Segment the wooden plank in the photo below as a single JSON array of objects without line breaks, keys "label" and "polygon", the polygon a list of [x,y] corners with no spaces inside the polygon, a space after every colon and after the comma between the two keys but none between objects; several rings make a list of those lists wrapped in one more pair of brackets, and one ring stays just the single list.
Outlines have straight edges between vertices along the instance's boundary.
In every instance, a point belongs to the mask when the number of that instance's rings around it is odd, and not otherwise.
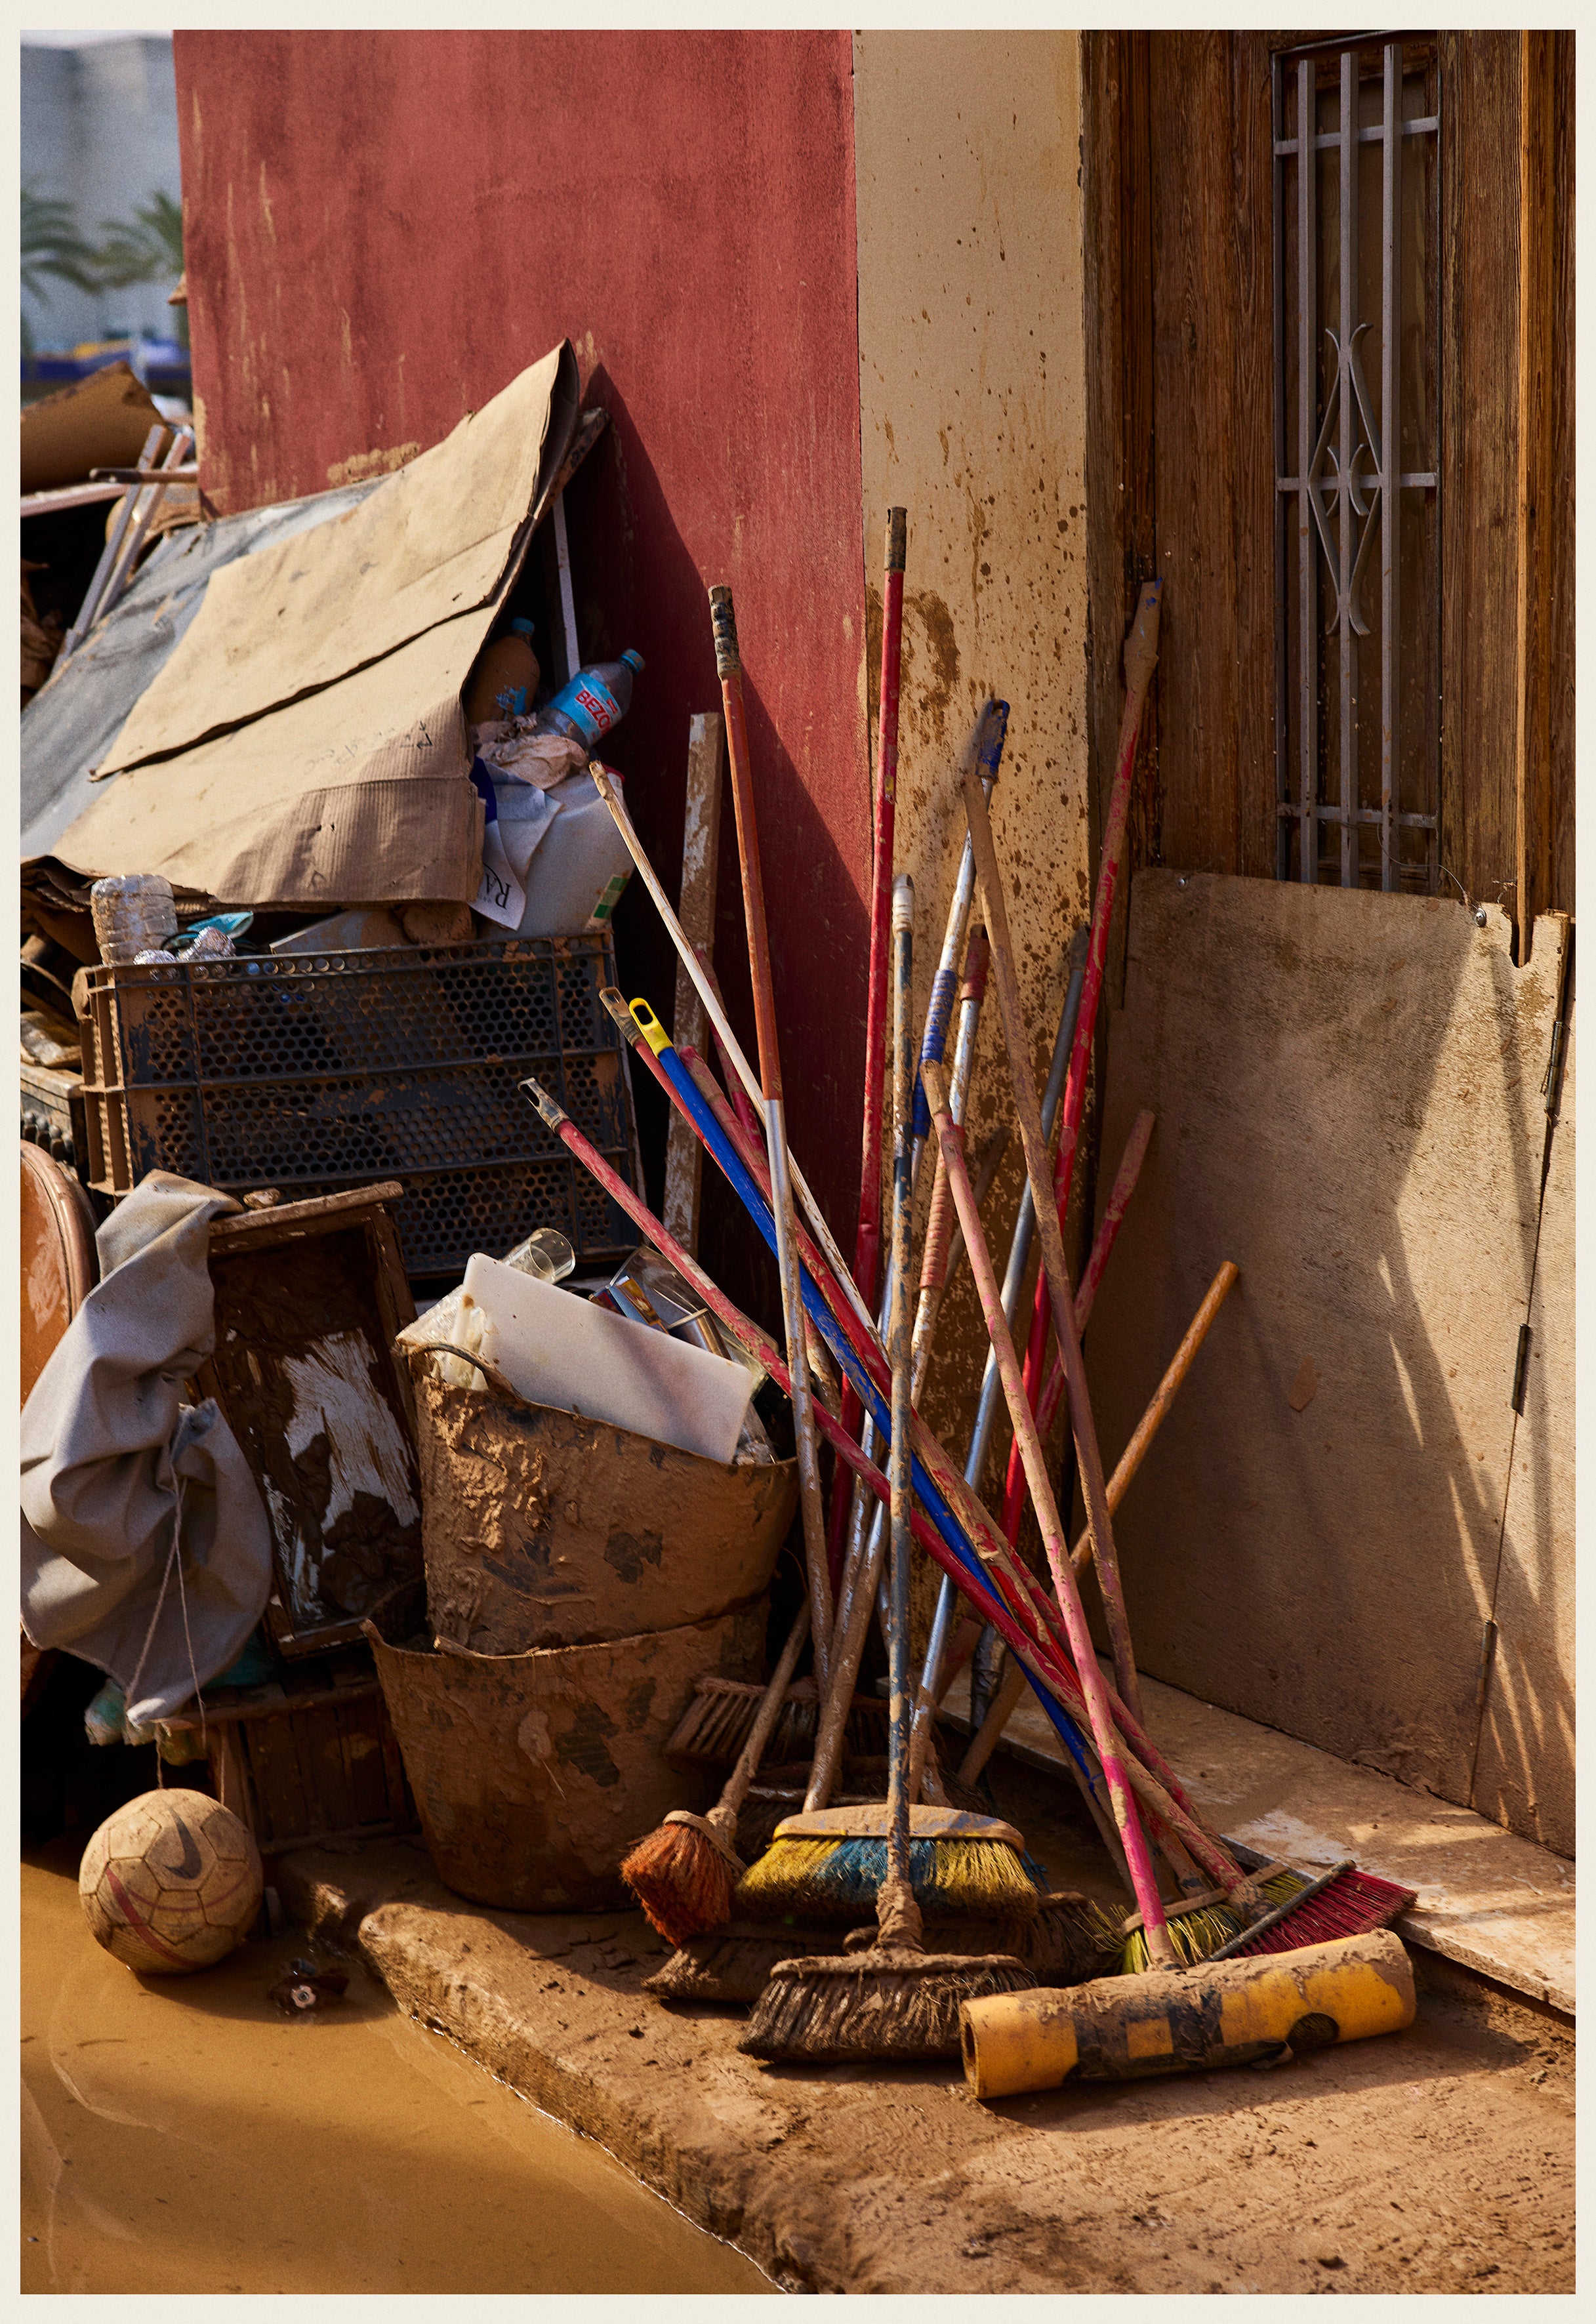
[{"label": "wooden plank", "polygon": [[272,1240],[292,1239],[306,1227],[329,1216],[338,1217],[402,1199],[406,1189],[400,1181],[388,1181],[349,1191],[258,1210],[248,1210],[213,1222],[210,1237],[212,1247],[246,1241],[267,1247]]},{"label": "wooden plank", "polygon": [[[1508,1493],[1498,1580],[1491,1612],[1496,1626],[1471,1805],[1494,1820],[1565,1856],[1574,1853],[1575,1204],[1573,1056],[1572,1019],[1559,1120],[1552,1137],[1528,1320],[1531,1336]],[[1534,958],[1548,936],[1563,941],[1561,919],[1550,917],[1536,930]]]},{"label": "wooden plank", "polygon": [[1151,119],[1156,124],[1153,232],[1157,549],[1166,588],[1160,620],[1158,809],[1153,862],[1231,871],[1239,861],[1236,743],[1239,709],[1235,484],[1236,336],[1230,51],[1226,33],[1160,34],[1151,45]]},{"label": "wooden plank", "polygon": [[1574,839],[1575,819],[1575,544],[1574,523],[1576,330],[1568,326],[1575,312],[1574,33],[1564,31],[1553,35],[1553,254],[1547,305],[1554,320],[1542,503],[1541,566],[1549,601],[1546,678],[1548,705],[1546,739],[1550,801],[1548,908],[1572,914],[1575,907]]},{"label": "wooden plank", "polygon": [[1516,826],[1516,915],[1528,944],[1537,915],[1547,906],[1552,878],[1553,775],[1550,749],[1552,599],[1550,561],[1554,517],[1548,461],[1554,324],[1554,116],[1553,36],[1543,31],[1520,33],[1518,478],[1518,500],[1516,640],[1518,678],[1515,758]]},{"label": "wooden plank", "polygon": [[1150,1674],[1462,1804],[1469,1799],[1478,1721],[1481,1639],[1495,1583],[1512,1436],[1510,1379],[1532,1277],[1545,1120],[1539,1090],[1554,1010],[1564,922],[1543,920],[1527,968],[1512,968],[1508,922],[1494,910],[1483,930],[1458,902],[1252,880],[1140,872],[1133,883],[1126,1001],[1112,1026],[1104,1141],[1115,1152],[1143,1106],[1158,1124],[1093,1323],[1087,1354],[1105,1459],[1117,1456],[1220,1262],[1233,1259],[1241,1276],[1115,1521],[1138,1658]]},{"label": "wooden plank", "polygon": [[1444,305],[1442,862],[1471,896],[1516,911],[1518,659],[1516,655],[1518,507],[1518,225],[1520,56],[1518,35],[1495,32],[1442,36],[1443,230],[1450,297]]},{"label": "wooden plank", "polygon": [[[690,724],[682,871],[678,913],[690,944],[708,953],[713,948],[724,753],[724,721],[719,714],[693,714]],[[702,1146],[687,1118],[673,1108],[668,1133],[662,1221],[669,1232],[692,1255],[697,1257],[702,1179]],[[704,1054],[709,1021],[701,998],[683,962],[677,963],[672,1038],[677,1048],[689,1044]]]},{"label": "wooden plank", "polygon": [[1272,139],[1268,37],[1259,31],[1230,34],[1234,327],[1234,546],[1237,621],[1236,835],[1232,858],[1223,868],[1248,875],[1272,878],[1276,868],[1275,604],[1275,486],[1272,242]]}]

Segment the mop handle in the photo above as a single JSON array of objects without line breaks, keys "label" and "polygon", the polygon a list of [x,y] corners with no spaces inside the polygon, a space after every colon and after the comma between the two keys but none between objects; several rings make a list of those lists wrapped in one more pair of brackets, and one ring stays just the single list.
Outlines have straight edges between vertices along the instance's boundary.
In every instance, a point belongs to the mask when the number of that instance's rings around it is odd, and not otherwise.
[{"label": "mop handle", "polygon": [[[1051,1194],[1047,1142],[1043,1134],[1002,884],[985,799],[979,785],[966,779],[963,788],[992,954],[992,965],[1019,1124],[1040,1239],[1042,1268],[1068,1386],[1072,1427],[1086,1517],[1094,1540],[1101,1592],[1120,1693],[1139,1720],[1143,1717],[1139,1685],[1115,1554],[1101,1452],[1088,1393],[1059,1215]],[[1022,1395],[1028,1428],[1033,1425],[1030,1395]]]},{"label": "mop handle", "polygon": [[[1108,804],[1093,907],[1082,1002],[1065,1091],[1062,1121],[1052,1177],[1053,1198],[1061,1224],[1066,1216],[1088,1078],[1109,936],[1125,841],[1139,725],[1158,652],[1162,581],[1155,580],[1144,586],[1123,654],[1126,691],[1114,779]],[[1035,1403],[1041,1383],[1048,1325],[1049,1289],[1044,1274],[1038,1276],[1025,1357],[1027,1395]],[[1005,1485],[1004,1522],[1017,1525],[1020,1480],[1018,1455],[1011,1450]]]},{"label": "mop handle", "polygon": [[1137,1904],[1143,1915],[1149,1953],[1156,1966],[1175,1966],[1150,1858],[1119,1749],[1119,1742],[1054,1498],[1046,1459],[1025,1397],[1019,1364],[964,1157],[960,1133],[948,1111],[946,1085],[936,1065],[927,1065],[922,1078],[948,1170],[991,1342],[996,1353],[1012,1425],[1022,1447],[1028,1481],[1091,1723],[1091,1729],[1125,1852]]},{"label": "mop handle", "polygon": [[909,1434],[910,1386],[909,1274],[912,1229],[912,1128],[914,1066],[911,1033],[913,883],[901,873],[894,882],[892,901],[893,1093],[893,1160],[891,1228],[894,1287],[889,1337],[891,1381],[888,1471],[890,1519],[890,1618],[888,1624],[890,1745],[888,1797],[887,1881],[898,1894],[882,1899],[881,1919],[914,1918],[909,1853],[909,1678],[910,1532],[912,1457]]}]

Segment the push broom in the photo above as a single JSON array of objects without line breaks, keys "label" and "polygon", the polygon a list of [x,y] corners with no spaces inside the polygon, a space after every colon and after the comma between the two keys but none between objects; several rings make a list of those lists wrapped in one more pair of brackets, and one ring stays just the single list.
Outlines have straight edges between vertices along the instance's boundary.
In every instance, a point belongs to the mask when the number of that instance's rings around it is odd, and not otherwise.
[{"label": "push broom", "polygon": [[[917,1820],[909,1798],[909,1639],[911,1466],[909,1431],[912,1058],[908,986],[913,886],[901,877],[894,889],[893,1279],[890,1333],[891,1394],[889,1462],[891,1587],[889,1633],[890,1726],[889,1793],[884,1821],[884,1871],[876,1888],[876,1942],[865,1950],[789,1960],[777,1965],[752,2015],[739,2049],[761,2059],[821,2061],[857,2058],[927,2058],[957,2053],[962,2003],[1029,1987],[1031,1973],[1010,1955],[927,1954],[911,1868],[911,1838]],[[857,1849],[862,1819],[868,1817],[868,1848],[880,1851],[881,1817],[870,1812],[842,1811],[853,1821],[843,1847]],[[918,1818],[943,1817],[945,1811],[920,1810]],[[839,1830],[837,1811],[827,1823]]]},{"label": "push broom", "polygon": [[[849,1917],[870,1906],[882,1877],[881,1818],[870,1809],[830,1809],[825,1805],[833,1778],[841,1722],[851,1697],[872,1602],[868,1591],[856,1591],[846,1633],[838,1642],[803,1813],[780,1824],[771,1846],[740,1883],[735,1902],[752,1914],[778,1913],[806,1918]],[[939,1910],[996,1912],[1035,1911],[1034,1884],[1014,1852],[1019,1837],[1008,1827],[935,1809],[924,1831],[917,1831],[916,1887]],[[905,1102],[894,1113],[894,1237],[889,1273],[894,1317],[901,1315],[908,1338],[907,1248],[912,1213],[912,1038],[909,1028],[913,889],[906,876],[894,888],[892,960],[895,1090],[902,1084]],[[905,1401],[901,1434],[907,1427],[908,1360],[894,1370],[894,1395],[901,1384]]]}]

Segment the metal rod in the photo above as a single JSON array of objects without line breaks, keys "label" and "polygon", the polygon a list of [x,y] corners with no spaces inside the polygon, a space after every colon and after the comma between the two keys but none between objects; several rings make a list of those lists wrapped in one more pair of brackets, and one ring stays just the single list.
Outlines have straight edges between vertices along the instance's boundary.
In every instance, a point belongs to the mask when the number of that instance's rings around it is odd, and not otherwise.
[{"label": "metal rod", "polygon": [[[82,641],[92,625],[101,595],[118,556],[134,512],[134,493],[125,493],[73,625],[65,633],[51,672],[62,667]],[[140,467],[144,470],[152,461],[156,448],[165,432],[165,423],[159,422],[149,429],[140,456]]]},{"label": "metal rod", "polygon": [[166,472],[179,466],[192,440],[191,431],[180,429],[163,463],[148,487],[134,494],[140,504],[122,552],[107,581],[94,619],[96,625],[107,617],[130,586],[143,545],[167,488]]},{"label": "metal rod", "polygon": [[564,495],[562,491],[554,499],[552,515],[567,667],[566,675],[567,682],[575,678],[581,667],[578,644]]},{"label": "metal rod", "polygon": [[[1287,459],[1285,353],[1284,226],[1283,88],[1282,66],[1278,54],[1270,60],[1270,106],[1274,157],[1271,164],[1273,348],[1274,405],[1273,440],[1277,477],[1282,476]],[[1287,626],[1287,512],[1284,496],[1277,490],[1274,509],[1275,594],[1275,693],[1277,802],[1276,877],[1283,881],[1288,876],[1290,834],[1284,811],[1290,797]]]},{"label": "metal rod", "polygon": [[1353,468],[1359,447],[1358,407],[1352,377],[1357,327],[1359,228],[1357,119],[1358,80],[1356,54],[1349,49],[1341,57],[1339,161],[1339,323],[1337,508],[1339,671],[1341,835],[1340,876],[1342,888],[1358,885],[1357,837],[1352,817],[1358,806],[1358,642],[1351,615],[1357,539]]},{"label": "metal rod", "polygon": [[1398,42],[1384,47],[1384,147],[1382,160],[1381,539],[1381,887],[1394,892],[1400,885],[1399,836],[1394,818],[1400,780],[1400,508],[1401,138],[1397,133],[1402,102],[1402,48]]},{"label": "metal rod", "polygon": [[1313,473],[1315,457],[1318,347],[1317,309],[1316,162],[1311,152],[1301,150],[1313,137],[1315,115],[1315,78],[1312,63],[1305,59],[1298,62],[1296,115],[1299,146],[1297,170],[1298,410],[1297,413],[1299,713],[1299,881],[1315,884],[1317,872],[1318,663],[1317,572]]}]

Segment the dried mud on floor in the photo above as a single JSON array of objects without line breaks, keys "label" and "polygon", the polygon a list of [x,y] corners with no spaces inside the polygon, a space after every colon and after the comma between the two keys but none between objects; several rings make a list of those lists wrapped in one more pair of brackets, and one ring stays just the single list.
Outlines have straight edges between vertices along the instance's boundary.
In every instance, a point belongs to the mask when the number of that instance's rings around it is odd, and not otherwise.
[{"label": "dried mud on floor", "polygon": [[1571,2292],[1573,2286],[1573,2041],[1563,2024],[1499,1999],[1425,1987],[1412,2030],[1276,2069],[1058,2091],[983,2108],[968,2095],[958,2070],[769,2067],[739,2055],[736,2013],[663,2008],[640,1989],[664,1950],[639,1915],[497,1915],[465,1904],[438,1885],[420,1843],[386,1843],[350,1856],[301,1855],[282,1868],[291,1904],[331,1943],[357,1948],[403,2007],[612,2153],[648,2184],[792,2291],[898,2292]]}]

